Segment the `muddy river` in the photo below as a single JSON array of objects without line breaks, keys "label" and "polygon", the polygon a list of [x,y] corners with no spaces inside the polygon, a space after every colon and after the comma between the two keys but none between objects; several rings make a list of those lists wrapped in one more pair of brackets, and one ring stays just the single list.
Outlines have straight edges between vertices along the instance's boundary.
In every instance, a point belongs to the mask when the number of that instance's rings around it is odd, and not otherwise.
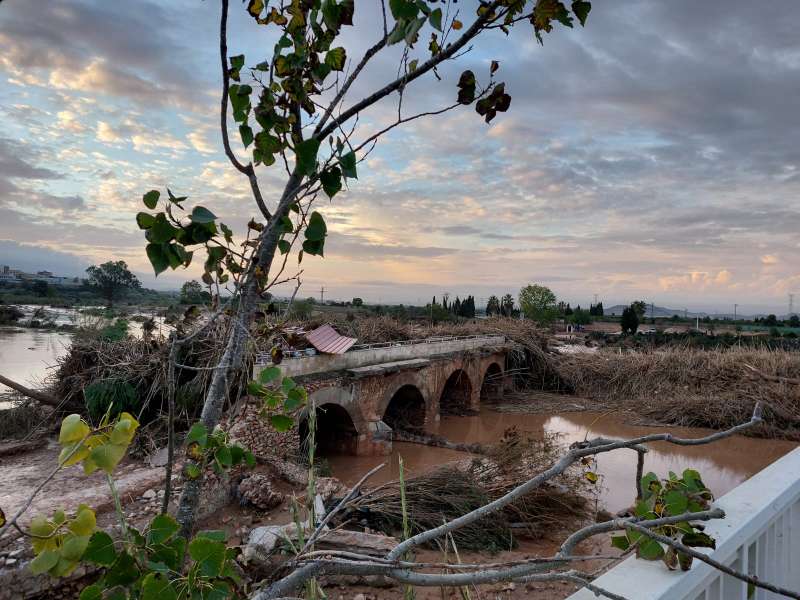
[{"label": "muddy river", "polygon": [[[720,496],[796,447],[794,442],[736,436],[706,446],[684,447],[663,443],[652,444],[650,452],[645,456],[645,470],[666,477],[670,470],[679,473],[688,468],[697,469],[716,496]],[[566,413],[553,415],[506,413],[486,411],[474,416],[442,417],[439,433],[451,441],[466,443],[489,443],[500,439],[507,428],[515,426],[520,430],[541,437],[546,432],[557,433],[565,446],[587,437],[627,438],[659,432],[667,429],[618,424],[618,415],[589,413]],[[398,457],[402,456],[406,472],[412,475],[424,472],[447,462],[464,459],[470,455],[461,452],[396,441],[393,453],[387,457],[328,456],[334,477],[353,484],[371,467],[388,460],[389,464],[372,479],[373,483],[398,478]],[[597,492],[599,503],[612,513],[631,505],[635,492],[636,452],[628,450],[618,450],[598,456],[598,472],[601,477]],[[668,430],[681,437],[700,437],[707,434],[707,429],[673,427]]]},{"label": "muddy river", "polygon": [[[20,306],[25,316],[19,320],[19,326],[0,327],[0,373],[14,381],[33,388],[40,387],[43,380],[48,376],[60,357],[67,352],[72,340],[72,335],[66,332],[50,329],[37,329],[24,326],[32,318],[47,319],[58,325],[68,325],[83,326],[108,321],[101,318],[84,315],[77,310],[52,307]],[[141,322],[129,320],[129,333],[136,337],[141,336]],[[157,333],[165,333],[168,327],[163,324],[163,317],[156,317]],[[9,402],[4,402],[0,398],[0,410],[10,406]],[[0,384],[0,394],[11,391],[5,386]],[[43,309],[44,313],[35,314],[38,309]]]}]

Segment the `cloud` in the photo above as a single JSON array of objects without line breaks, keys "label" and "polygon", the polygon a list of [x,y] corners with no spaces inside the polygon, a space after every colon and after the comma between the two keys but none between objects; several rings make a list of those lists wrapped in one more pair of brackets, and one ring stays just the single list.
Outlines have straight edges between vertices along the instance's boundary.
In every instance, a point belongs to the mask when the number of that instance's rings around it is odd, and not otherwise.
[{"label": "cloud", "polygon": [[778,256],[771,254],[762,255],[760,259],[762,264],[766,266],[775,265],[778,263]]}]

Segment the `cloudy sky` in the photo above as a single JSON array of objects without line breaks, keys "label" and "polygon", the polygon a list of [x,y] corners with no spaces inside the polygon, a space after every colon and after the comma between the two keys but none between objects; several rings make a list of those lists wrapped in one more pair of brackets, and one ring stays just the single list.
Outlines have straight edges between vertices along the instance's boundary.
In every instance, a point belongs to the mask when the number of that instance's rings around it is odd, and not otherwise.
[{"label": "cloudy sky", "polygon": [[[571,303],[588,304],[595,293],[608,305],[640,298],[676,308],[757,311],[785,312],[788,292],[800,292],[800,112],[800,9],[795,0],[775,0],[766,5],[749,0],[596,0],[586,29],[556,28],[539,47],[526,24],[507,37],[498,31],[479,42],[460,61],[441,70],[442,81],[427,77],[404,99],[404,111],[436,109],[454,101],[456,75],[466,67],[485,77],[490,59],[500,60],[499,76],[513,97],[511,110],[487,125],[469,107],[413,124],[384,138],[364,164],[349,190],[321,208],[331,228],[325,259],[303,260],[305,296],[325,286],[328,297],[424,303],[434,294],[486,296],[516,291],[527,282],[542,282]],[[219,7],[214,0],[107,2],[102,0],[2,1],[0,12],[0,262],[76,275],[89,264],[114,258],[126,259],[147,286],[174,288],[197,271],[152,276],[134,220],[144,190],[167,187],[206,206],[239,231],[255,212],[245,179],[230,167],[221,151],[217,111],[220,80],[216,42]],[[230,54],[245,52],[249,65],[261,61],[272,44],[236,0],[232,2]],[[349,57],[375,41],[380,28],[373,0],[356,0],[356,20],[345,41]],[[349,99],[353,101],[392,78],[398,67],[397,47],[376,58]],[[363,117],[358,132],[364,137],[396,113],[396,97]],[[265,195],[273,197],[284,179],[278,167],[258,169]],[[466,23],[473,11],[468,1],[459,3]]]}]

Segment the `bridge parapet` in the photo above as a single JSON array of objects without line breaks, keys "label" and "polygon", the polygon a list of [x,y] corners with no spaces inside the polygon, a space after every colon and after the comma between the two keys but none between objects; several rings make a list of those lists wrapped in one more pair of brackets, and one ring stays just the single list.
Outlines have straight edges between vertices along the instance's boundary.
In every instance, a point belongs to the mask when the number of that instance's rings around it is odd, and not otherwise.
[{"label": "bridge parapet", "polygon": [[[763,581],[800,592],[800,447],[761,471],[714,502],[713,506],[724,509],[726,518],[706,523],[706,532],[716,539],[717,549],[708,553],[712,558],[740,572],[756,576]],[[784,597],[762,589],[748,590],[748,584],[695,560],[689,572],[669,571],[661,562],[654,563],[630,557],[594,581],[598,587],[634,600],[770,600]],[[584,589],[570,596],[567,600],[588,600],[597,598],[594,593]]]},{"label": "bridge parapet", "polygon": [[[326,372],[351,369],[390,362],[422,358],[443,354],[473,350],[485,347],[501,347],[507,344],[504,335],[474,335],[470,336],[426,338],[419,340],[404,340],[375,344],[354,346],[351,350],[343,354],[322,354],[297,358],[284,358],[280,365],[283,376],[295,377]],[[270,362],[268,355],[262,354],[257,357],[254,376]]]}]

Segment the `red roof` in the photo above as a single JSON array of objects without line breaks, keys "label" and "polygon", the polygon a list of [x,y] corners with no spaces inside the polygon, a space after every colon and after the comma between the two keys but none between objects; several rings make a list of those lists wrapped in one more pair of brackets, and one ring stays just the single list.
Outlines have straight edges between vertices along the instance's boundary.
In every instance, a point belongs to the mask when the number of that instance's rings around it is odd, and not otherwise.
[{"label": "red roof", "polygon": [[319,352],[331,354],[344,354],[350,347],[354,345],[357,339],[343,336],[336,331],[331,325],[326,324],[307,334],[306,338]]}]

